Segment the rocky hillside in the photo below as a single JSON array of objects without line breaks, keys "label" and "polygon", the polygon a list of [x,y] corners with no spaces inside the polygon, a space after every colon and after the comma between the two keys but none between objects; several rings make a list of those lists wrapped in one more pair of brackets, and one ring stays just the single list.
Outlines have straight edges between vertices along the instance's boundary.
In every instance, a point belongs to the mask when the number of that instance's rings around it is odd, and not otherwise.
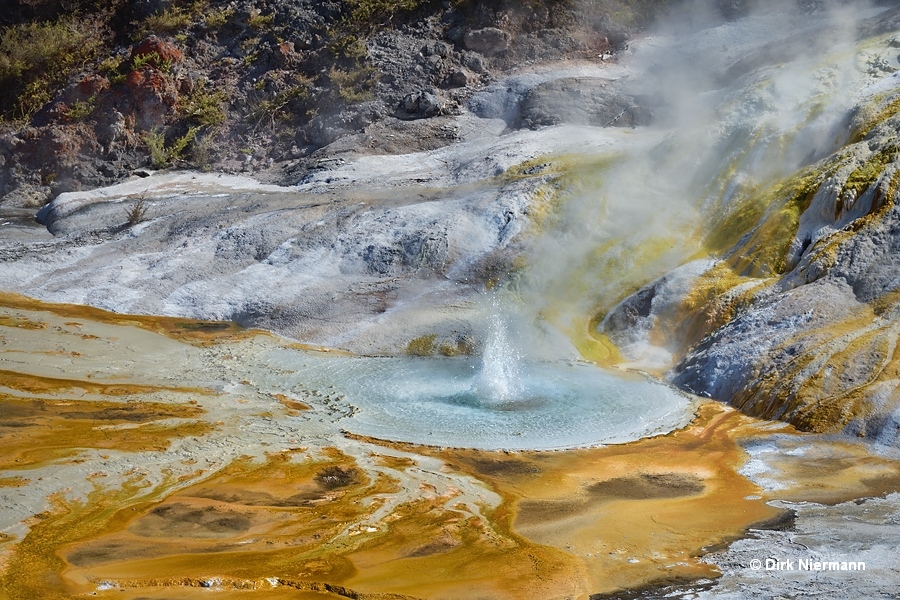
[{"label": "rocky hillside", "polygon": [[603,321],[602,329],[615,340],[626,345],[638,330],[648,331],[657,343],[669,347],[675,358],[670,380],[685,390],[731,403],[751,415],[787,421],[806,431],[849,433],[895,446],[900,432],[900,350],[897,345],[900,322],[900,93],[896,61],[900,12],[894,9],[862,24],[856,33],[869,84],[865,90],[845,89],[845,96],[861,98],[837,131],[838,149],[776,181],[740,185],[740,166],[732,170],[728,198],[707,222],[703,245],[720,255],[719,261],[691,263],[658,279],[623,302]]},{"label": "rocky hillside", "polygon": [[664,2],[613,0],[596,1],[422,0],[162,0],[71,2],[64,0],[13,0],[0,18],[3,27],[0,48],[0,202],[17,206],[40,206],[59,193],[113,183],[143,168],[185,167],[228,172],[250,172],[281,180],[306,169],[308,156],[340,139],[382,122],[386,131],[363,142],[365,153],[391,153],[433,148],[454,141],[453,133],[429,124],[429,118],[457,113],[462,102],[499,73],[537,58],[594,57],[621,49],[630,35]]}]

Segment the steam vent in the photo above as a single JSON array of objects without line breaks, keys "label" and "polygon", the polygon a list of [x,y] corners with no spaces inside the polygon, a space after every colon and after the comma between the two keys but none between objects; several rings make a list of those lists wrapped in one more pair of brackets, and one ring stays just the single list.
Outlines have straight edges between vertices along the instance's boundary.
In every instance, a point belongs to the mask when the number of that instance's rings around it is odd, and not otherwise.
[{"label": "steam vent", "polygon": [[334,600],[895,599],[900,581],[900,0],[107,0],[6,0],[0,10],[0,600]]}]

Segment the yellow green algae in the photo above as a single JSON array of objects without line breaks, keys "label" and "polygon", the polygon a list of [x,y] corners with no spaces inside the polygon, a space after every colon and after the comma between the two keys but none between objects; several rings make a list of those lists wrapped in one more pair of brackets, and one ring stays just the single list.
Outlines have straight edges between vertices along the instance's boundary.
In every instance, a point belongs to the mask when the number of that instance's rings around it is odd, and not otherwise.
[{"label": "yellow green algae", "polygon": [[728,260],[734,270],[741,276],[763,278],[784,273],[787,269],[787,251],[798,229],[800,217],[809,206],[817,190],[827,176],[827,172],[819,167],[807,169],[796,175],[756,191],[726,207],[721,215],[716,216],[709,225],[709,233],[704,240],[705,245],[712,253],[729,255]]},{"label": "yellow green algae", "polygon": [[863,106],[857,118],[858,124],[851,135],[851,144],[862,140],[875,128],[900,112],[900,95],[896,92],[890,92],[877,95],[867,104]]},{"label": "yellow green algae", "polygon": [[406,348],[406,353],[412,356],[428,356],[433,354],[435,350],[435,342],[437,338],[437,334],[428,334],[413,339],[408,344]]}]

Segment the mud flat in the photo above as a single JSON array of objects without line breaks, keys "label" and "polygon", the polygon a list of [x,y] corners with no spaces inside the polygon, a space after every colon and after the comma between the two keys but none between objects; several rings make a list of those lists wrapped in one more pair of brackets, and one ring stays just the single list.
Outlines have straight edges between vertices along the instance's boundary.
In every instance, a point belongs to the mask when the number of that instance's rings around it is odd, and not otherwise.
[{"label": "mud flat", "polygon": [[[3,598],[196,598],[215,590],[217,598],[583,598],[668,582],[696,591],[722,582],[723,589],[776,588],[781,572],[753,579],[742,563],[749,553],[781,548],[795,531],[842,526],[848,537],[801,535],[810,552],[856,553],[873,566],[864,577],[888,585],[898,565],[883,549],[900,539],[896,519],[900,471],[895,461],[849,441],[797,434],[790,426],[758,421],[716,403],[700,404],[692,423],[673,432],[620,445],[546,452],[464,450],[388,442],[342,432],[347,406],[329,389],[274,390],[270,383],[278,372],[262,373],[259,359],[292,346],[272,335],[203,322],[111,314],[84,307],[42,304],[19,296],[4,296],[0,316],[0,543]],[[852,528],[846,517],[877,506],[877,527]],[[831,585],[829,577],[854,575],[819,573],[819,585]]]}]

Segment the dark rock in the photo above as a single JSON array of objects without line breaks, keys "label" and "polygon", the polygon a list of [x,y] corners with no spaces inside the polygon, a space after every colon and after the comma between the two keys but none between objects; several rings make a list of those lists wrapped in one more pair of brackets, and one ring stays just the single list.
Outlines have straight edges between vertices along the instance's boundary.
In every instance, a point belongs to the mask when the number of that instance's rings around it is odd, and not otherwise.
[{"label": "dark rock", "polygon": [[403,99],[401,107],[408,115],[412,115],[430,117],[440,115],[444,108],[444,103],[434,94],[427,91],[422,91],[409,94]]},{"label": "dark rock", "polygon": [[425,56],[437,56],[445,59],[450,53],[450,48],[448,44],[440,41],[430,41],[423,46],[422,53]]},{"label": "dark rock", "polygon": [[507,50],[510,43],[510,35],[506,32],[496,28],[490,27],[482,29],[469,31],[464,35],[463,40],[465,46],[468,50],[472,50],[488,56],[494,56]]},{"label": "dark rock", "polygon": [[73,103],[88,101],[103,92],[109,89],[110,83],[107,78],[97,74],[89,74],[84,77],[77,83],[71,85],[64,90],[61,95],[62,101],[71,106]]},{"label": "dark rock", "polygon": [[132,4],[132,15],[135,19],[142,20],[152,15],[164,12],[167,9],[171,6],[171,0],[134,0]]},{"label": "dark rock", "polygon": [[459,70],[452,72],[448,79],[449,85],[456,87],[463,87],[467,86],[470,82],[470,76],[463,70]]},{"label": "dark rock", "polygon": [[427,92],[423,92],[419,99],[419,110],[427,116],[436,116],[442,112],[444,105],[434,94]]},{"label": "dark rock", "polygon": [[485,72],[486,68],[484,57],[480,54],[476,52],[467,52],[463,59],[463,65],[476,73],[481,73]]},{"label": "dark rock", "polygon": [[528,93],[521,106],[521,126],[535,129],[541,127],[565,123],[606,127],[610,126],[625,127],[643,126],[653,121],[652,111],[647,106],[641,106],[635,97],[623,94],[610,86],[607,81],[593,78],[570,78],[551,81],[537,86]]}]

